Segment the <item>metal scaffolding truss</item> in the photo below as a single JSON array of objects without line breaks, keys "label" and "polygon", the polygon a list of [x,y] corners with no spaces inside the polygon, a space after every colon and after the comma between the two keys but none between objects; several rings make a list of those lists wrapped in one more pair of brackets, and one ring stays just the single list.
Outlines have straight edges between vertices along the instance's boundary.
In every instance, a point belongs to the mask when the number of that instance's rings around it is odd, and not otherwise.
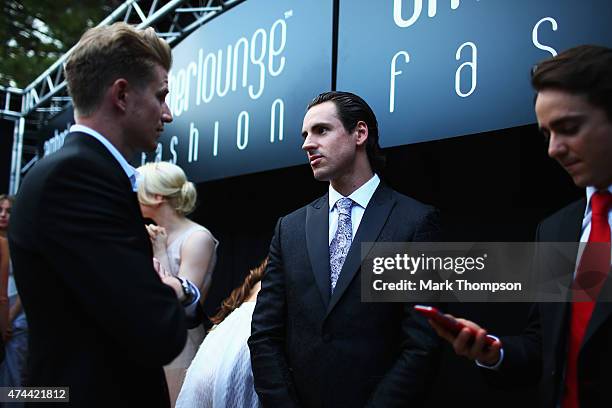
[{"label": "metal scaffolding truss", "polygon": [[[64,74],[64,65],[74,46],[23,90],[15,88],[0,87],[0,119],[15,120],[15,125],[9,193],[15,194],[18,188],[21,176],[39,159],[35,134],[53,117],[71,105]],[[118,21],[123,21],[141,28],[154,27],[159,36],[166,39],[172,48],[197,28],[244,0],[127,0],[98,25],[109,25]]]}]

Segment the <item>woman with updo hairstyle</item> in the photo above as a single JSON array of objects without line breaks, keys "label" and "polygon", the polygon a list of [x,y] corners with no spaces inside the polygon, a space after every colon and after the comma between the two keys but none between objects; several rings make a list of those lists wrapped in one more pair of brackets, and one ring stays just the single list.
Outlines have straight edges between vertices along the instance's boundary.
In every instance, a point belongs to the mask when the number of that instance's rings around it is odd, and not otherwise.
[{"label": "woman with updo hairstyle", "polygon": [[[209,230],[185,217],[195,208],[197,196],[195,186],[188,181],[183,170],[176,165],[166,162],[148,163],[138,168],[138,198],[143,216],[153,220],[156,225],[146,225],[152,243],[154,256],[165,270],[174,275],[190,281],[200,289],[201,301],[205,298],[211,282],[212,274],[216,261],[216,252],[218,241]],[[189,331],[185,347],[179,356],[164,368],[173,407],[181,387],[185,373],[205,336],[205,329],[201,325]]]}]

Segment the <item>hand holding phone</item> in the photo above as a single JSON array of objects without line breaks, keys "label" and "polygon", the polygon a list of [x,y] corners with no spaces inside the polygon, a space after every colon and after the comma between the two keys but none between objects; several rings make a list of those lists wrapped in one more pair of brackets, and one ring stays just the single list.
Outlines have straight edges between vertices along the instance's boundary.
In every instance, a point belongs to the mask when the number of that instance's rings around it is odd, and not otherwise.
[{"label": "hand holding phone", "polygon": [[486,331],[473,322],[463,319],[456,319],[451,316],[443,314],[433,307],[429,306],[417,305],[415,310],[429,319],[430,323],[438,335],[450,343],[457,355],[463,356],[475,361],[480,364],[490,368],[499,364],[502,355],[501,351],[502,343],[491,336],[486,335]]},{"label": "hand holding phone", "polygon": [[[472,337],[474,338],[476,334],[474,330],[452,317],[443,314],[437,309],[431,306],[415,305],[414,309],[427,318],[435,322],[454,336],[456,337],[464,328],[468,328],[472,333]],[[496,340],[488,335],[485,338],[486,345],[490,348]]]}]

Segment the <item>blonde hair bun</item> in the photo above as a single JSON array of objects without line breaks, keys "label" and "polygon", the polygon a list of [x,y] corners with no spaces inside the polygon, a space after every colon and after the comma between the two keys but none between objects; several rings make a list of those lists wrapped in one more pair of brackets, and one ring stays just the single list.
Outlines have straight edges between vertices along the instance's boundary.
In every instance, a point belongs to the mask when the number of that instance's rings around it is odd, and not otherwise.
[{"label": "blonde hair bun", "polygon": [[194,210],[197,198],[197,192],[193,183],[188,181],[184,172],[179,166],[167,162],[163,162],[149,163],[142,166],[137,169],[140,175],[140,180],[138,184],[138,197],[140,202],[146,205],[152,205],[156,203],[154,195],[160,195],[166,198],[171,207],[178,213],[185,216]]}]

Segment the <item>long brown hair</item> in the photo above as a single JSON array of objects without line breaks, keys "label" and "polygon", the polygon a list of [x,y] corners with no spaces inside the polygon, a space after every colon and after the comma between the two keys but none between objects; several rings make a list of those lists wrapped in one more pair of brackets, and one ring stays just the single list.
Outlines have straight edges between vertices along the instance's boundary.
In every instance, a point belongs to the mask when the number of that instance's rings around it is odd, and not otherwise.
[{"label": "long brown hair", "polygon": [[268,262],[268,257],[266,257],[259,266],[249,271],[249,272],[241,286],[233,290],[228,298],[225,299],[222,303],[221,308],[217,314],[209,319],[214,324],[220,324],[228,315],[242,304],[249,295],[254,286],[262,279]]}]

